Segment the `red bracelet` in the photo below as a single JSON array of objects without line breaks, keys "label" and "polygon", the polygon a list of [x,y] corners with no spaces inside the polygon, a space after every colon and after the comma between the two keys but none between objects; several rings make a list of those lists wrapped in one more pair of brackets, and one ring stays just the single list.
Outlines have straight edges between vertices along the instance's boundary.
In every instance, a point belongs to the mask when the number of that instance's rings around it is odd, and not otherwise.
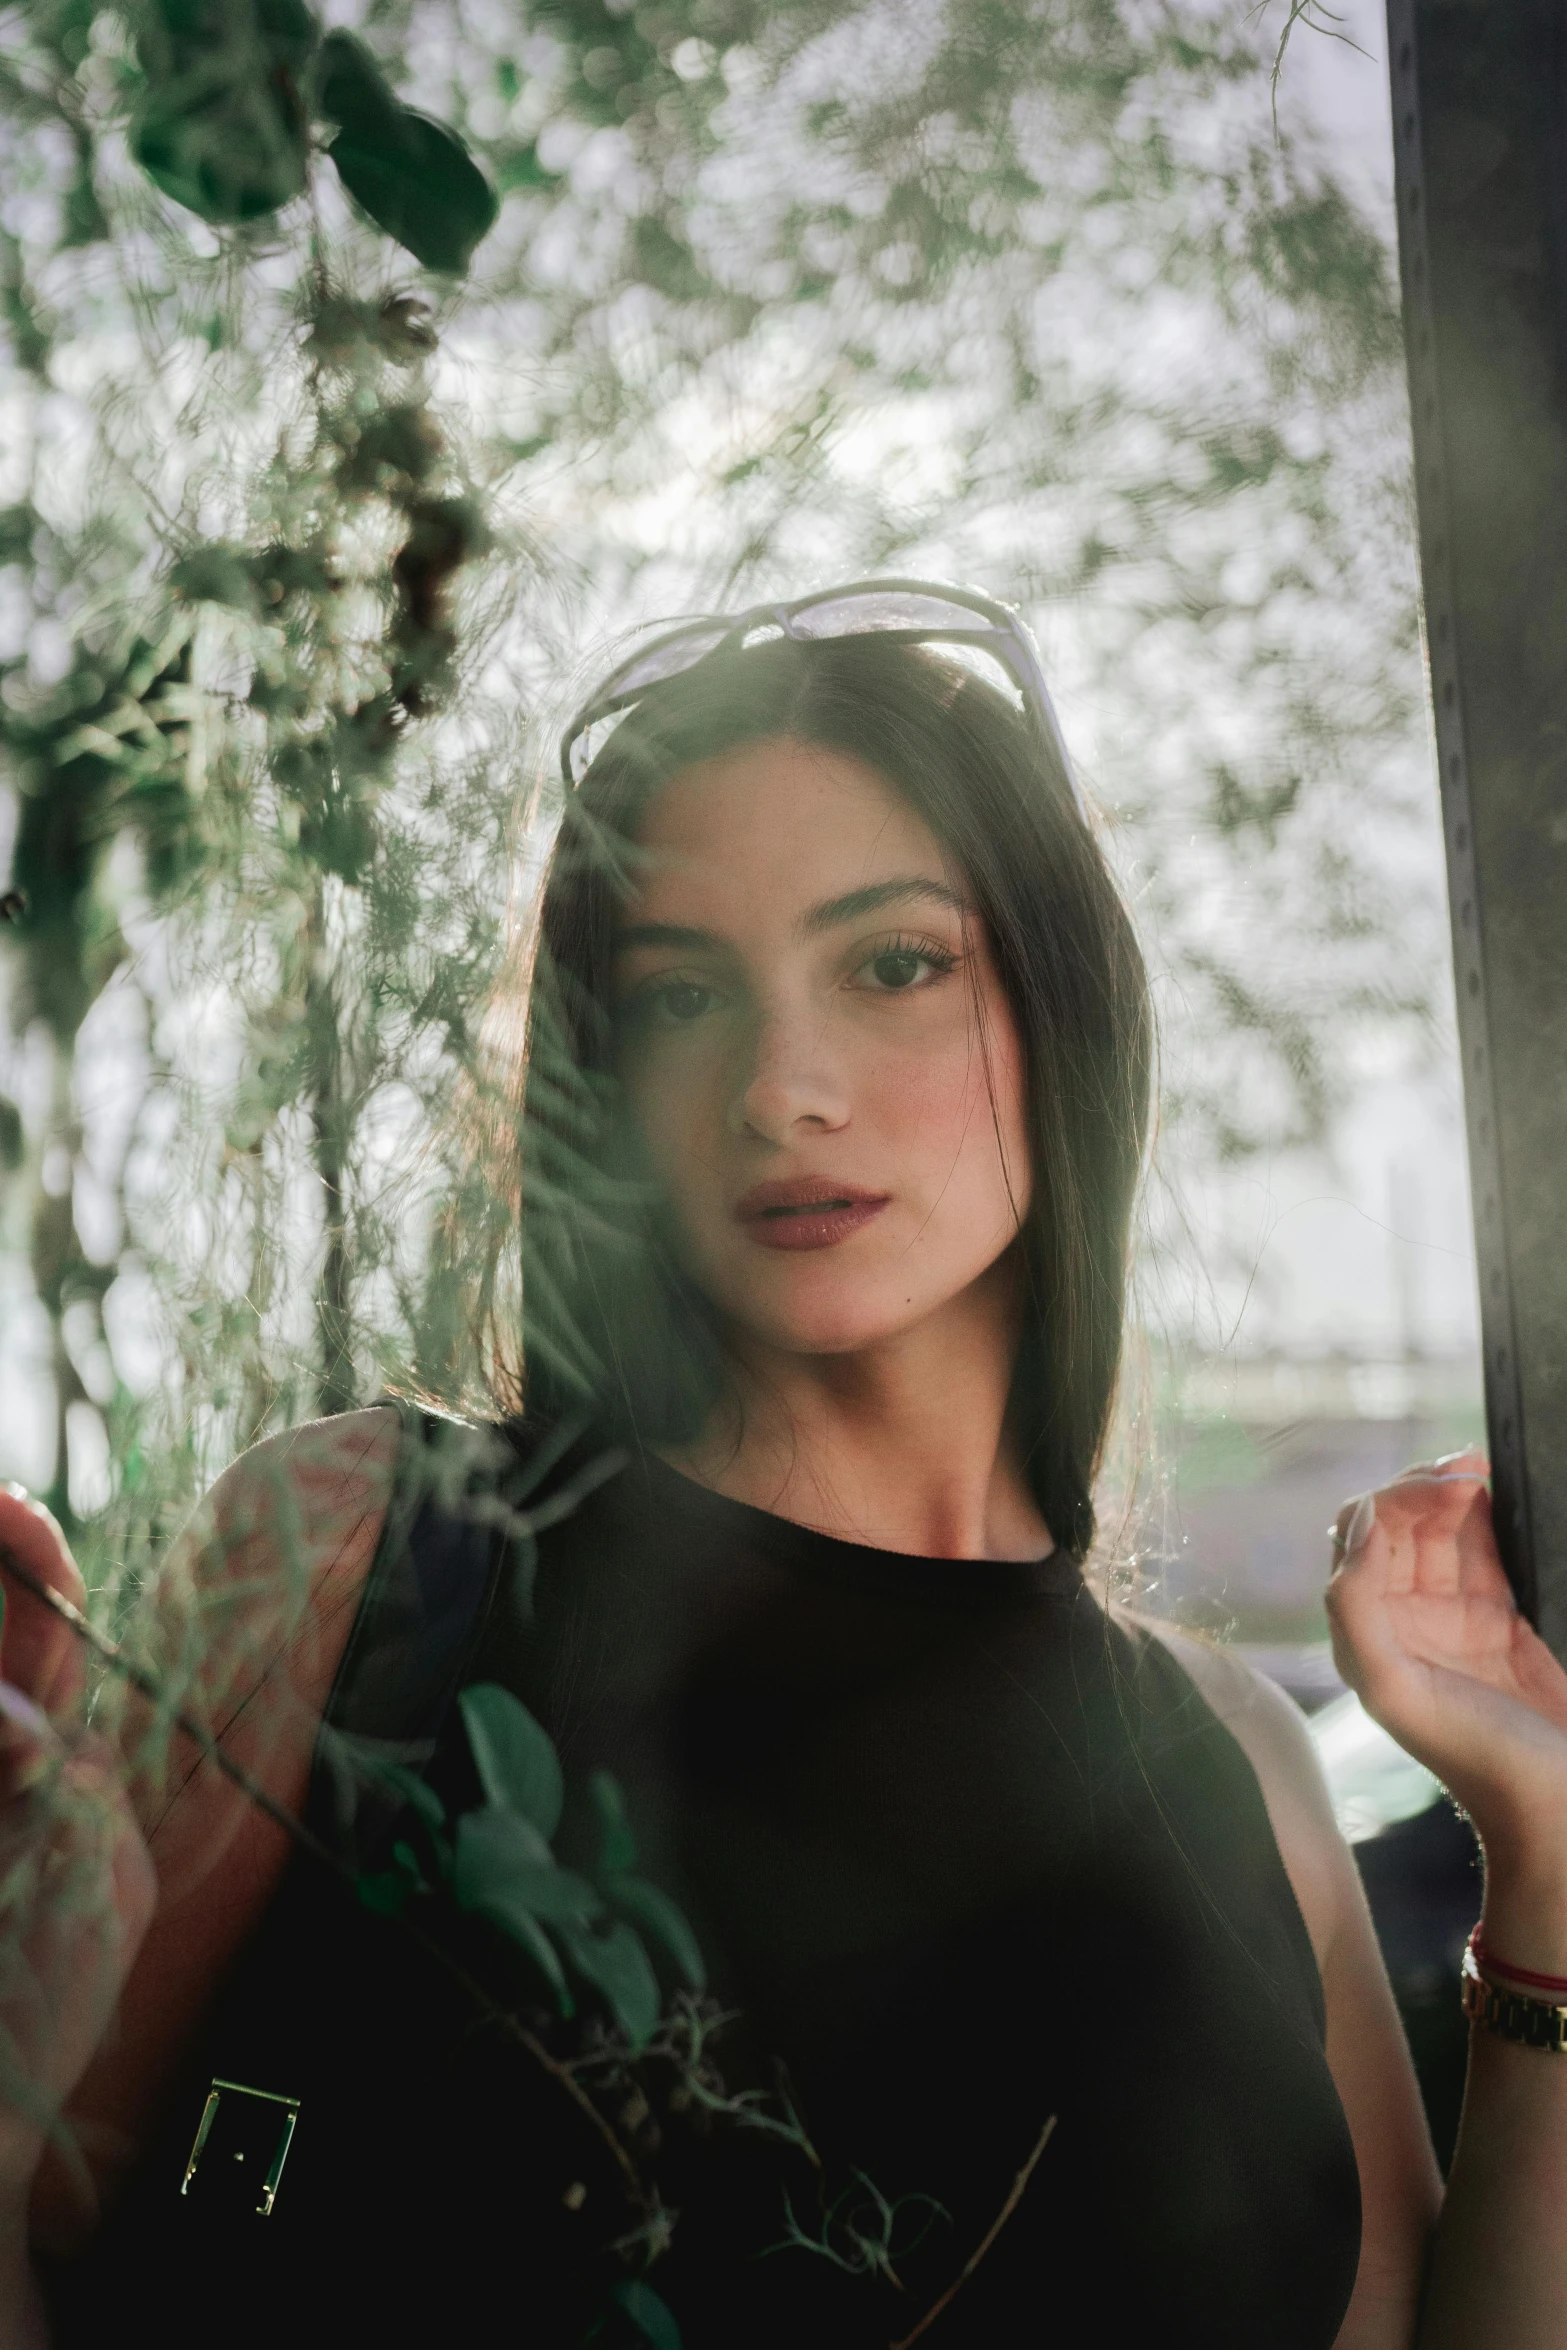
[{"label": "red bracelet", "polygon": [[1538,1991],[1555,1995],[1567,2002],[1567,1977],[1536,1971],[1501,1960],[1484,1943],[1478,1922],[1469,1936],[1469,1946],[1477,1966],[1482,1969],[1489,1968],[1513,1981],[1525,1984]]}]

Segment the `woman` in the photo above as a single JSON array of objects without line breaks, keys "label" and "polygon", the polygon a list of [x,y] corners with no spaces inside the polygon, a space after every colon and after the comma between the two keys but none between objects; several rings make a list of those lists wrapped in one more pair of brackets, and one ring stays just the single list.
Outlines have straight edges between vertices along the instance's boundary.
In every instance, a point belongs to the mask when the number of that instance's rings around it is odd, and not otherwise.
[{"label": "woman", "polygon": [[[1030,642],[1005,607],[896,582],[676,634],[613,676],[587,715],[621,720],[572,792],[542,901],[521,1156],[524,1405],[486,1449],[383,1407],[263,1444],[221,1479],[174,1580],[198,1629],[203,1719],[269,1795],[359,1862],[386,1844],[365,1755],[395,1750],[459,1809],[468,1770],[452,1692],[499,1682],[546,1724],[566,1765],[568,1855],[590,1772],[617,1775],[649,1873],[681,1900],[734,2020],[719,2048],[727,2094],[769,2094],[795,2136],[661,2116],[674,2238],[651,2274],[691,2350],[733,2345],[1095,2339],[1254,2350],[1558,2344],[1567,2332],[1567,2065],[1482,2023],[1445,2200],[1357,1878],[1292,1706],[1230,1657],[1103,1607],[1082,1576],[1119,1356],[1128,1227],[1148,1112],[1149,1019],[1138,949],[1075,796]],[[481,2028],[431,1965],[206,1763],[126,1806],[98,1749],[72,1746],[73,1827],[55,1828],[9,2025],[32,2073],[0,2139],[8,2342],[97,2340],[129,2308],[230,2340],[479,2334],[574,2345],[605,2320],[581,2283],[612,2232],[616,2183],[546,2070]],[[1486,1969],[1531,1997],[1567,1957],[1567,1678],[1516,1613],[1491,1540],[1481,1460],[1469,1455],[1409,1475],[1341,1515],[1330,1599],[1339,1664],[1375,1715],[1455,1791],[1484,1839]],[[69,1638],[16,1586],[4,1634],[12,1850],[40,1861],[26,1786],[76,1709]],[[182,2195],[204,2099],[223,2081],[298,2114],[272,2216]],[[13,1494],[0,1533],[15,1559],[69,1591],[75,1575],[48,1521]],[[73,1874],[113,1882],[115,1922],[48,1889]],[[64,2099],[80,2159],[44,2152],[38,2110]],[[1492,1999],[1491,2025],[1536,2013]]]}]

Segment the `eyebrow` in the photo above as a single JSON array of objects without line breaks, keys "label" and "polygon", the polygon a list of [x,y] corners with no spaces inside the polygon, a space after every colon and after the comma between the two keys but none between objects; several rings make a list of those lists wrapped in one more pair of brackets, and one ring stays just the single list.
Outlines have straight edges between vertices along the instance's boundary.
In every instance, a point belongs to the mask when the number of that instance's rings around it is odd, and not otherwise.
[{"label": "eyebrow", "polygon": [[802,916],[796,927],[801,936],[813,936],[903,900],[922,900],[965,915],[969,909],[964,899],[948,886],[925,877],[900,877],[869,886],[820,903]]},{"label": "eyebrow", "polygon": [[[963,897],[948,886],[923,876],[892,878],[821,902],[806,911],[795,925],[798,936],[816,936],[896,903],[923,900],[964,916],[971,910]],[[614,951],[618,953],[643,948],[701,950],[722,944],[712,933],[698,928],[659,923],[630,925],[615,936]]]}]

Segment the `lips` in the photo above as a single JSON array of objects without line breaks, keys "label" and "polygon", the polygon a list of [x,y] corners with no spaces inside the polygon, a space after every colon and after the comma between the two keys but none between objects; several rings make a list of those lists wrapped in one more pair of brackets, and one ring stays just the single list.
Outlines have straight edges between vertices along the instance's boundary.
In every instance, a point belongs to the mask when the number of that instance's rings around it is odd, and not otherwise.
[{"label": "lips", "polygon": [[811,1250],[831,1247],[852,1236],[890,1204],[890,1195],[871,1192],[860,1186],[818,1177],[770,1181],[756,1186],[738,1202],[734,1215],[757,1244],[779,1250]]}]

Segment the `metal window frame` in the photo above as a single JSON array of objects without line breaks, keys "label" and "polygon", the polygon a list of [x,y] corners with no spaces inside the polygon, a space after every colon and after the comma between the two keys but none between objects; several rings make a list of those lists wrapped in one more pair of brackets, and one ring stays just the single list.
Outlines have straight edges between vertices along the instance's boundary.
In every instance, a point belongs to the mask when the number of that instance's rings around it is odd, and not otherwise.
[{"label": "metal window frame", "polygon": [[1480,1294],[1484,1373],[1498,1539],[1520,1603],[1557,1653],[1567,1658],[1567,1261],[1557,1228],[1567,1217],[1567,12],[1558,0],[1388,0],[1389,63],[1400,256],[1426,628],[1446,850]]}]

